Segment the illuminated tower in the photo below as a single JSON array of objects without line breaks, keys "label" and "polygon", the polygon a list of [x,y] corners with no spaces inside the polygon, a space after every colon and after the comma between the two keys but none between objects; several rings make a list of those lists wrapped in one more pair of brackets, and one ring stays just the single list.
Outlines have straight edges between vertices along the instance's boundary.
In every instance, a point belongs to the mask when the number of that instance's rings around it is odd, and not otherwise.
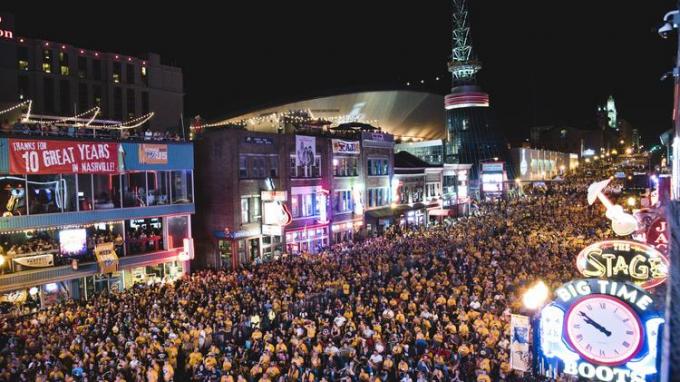
[{"label": "illuminated tower", "polygon": [[606,109],[608,120],[608,124],[611,129],[613,129],[618,130],[617,117],[617,112],[615,102],[613,96],[610,95],[607,101],[606,105]]},{"label": "illuminated tower", "polygon": [[452,0],[453,5],[452,54],[448,67],[452,75],[452,92],[445,97],[445,105],[447,120],[446,162],[472,164],[471,180],[476,180],[481,162],[492,161],[496,158],[501,161],[508,161],[506,142],[498,131],[495,119],[489,105],[489,95],[482,90],[476,83],[476,74],[481,68],[481,64],[476,58],[473,52],[468,21],[467,0]]}]

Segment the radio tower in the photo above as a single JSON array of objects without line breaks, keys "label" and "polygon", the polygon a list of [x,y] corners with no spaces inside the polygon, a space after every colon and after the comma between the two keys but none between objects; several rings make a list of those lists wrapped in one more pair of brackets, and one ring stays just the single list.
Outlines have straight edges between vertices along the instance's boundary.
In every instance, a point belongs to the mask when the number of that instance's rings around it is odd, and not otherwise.
[{"label": "radio tower", "polygon": [[452,0],[453,7],[452,26],[452,52],[451,59],[448,63],[448,68],[452,75],[452,92],[445,97],[445,106],[447,117],[447,140],[445,148],[446,163],[472,164],[470,187],[476,188],[481,163],[494,161],[505,162],[505,169],[510,173],[511,167],[508,161],[509,157],[506,143],[498,131],[494,116],[489,106],[489,95],[482,90],[476,83],[476,75],[481,68],[481,64],[476,58],[473,52],[469,22],[469,12],[467,6],[467,0]]},{"label": "radio tower", "polygon": [[453,43],[452,50],[452,57],[448,64],[449,70],[452,74],[452,80],[454,85],[462,83],[469,83],[474,82],[476,73],[481,69],[481,64],[474,57],[472,53],[472,46],[469,41],[470,37],[470,29],[468,25],[468,12],[466,4],[466,0],[453,0],[453,18],[452,39]]}]

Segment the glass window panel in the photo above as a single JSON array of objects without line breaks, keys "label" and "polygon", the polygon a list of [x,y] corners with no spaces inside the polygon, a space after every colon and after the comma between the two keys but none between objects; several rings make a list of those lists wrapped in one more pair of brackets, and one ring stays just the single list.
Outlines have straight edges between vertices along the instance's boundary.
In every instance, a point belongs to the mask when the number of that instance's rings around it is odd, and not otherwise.
[{"label": "glass window panel", "polygon": [[172,171],[171,175],[172,193],[172,198],[173,204],[184,203],[192,203],[192,179],[190,170],[180,170],[178,171]]},{"label": "glass window panel", "polygon": [[78,198],[77,194],[76,183],[76,174],[66,174],[62,176],[62,181],[61,183],[64,189],[64,202],[63,211],[66,212],[73,211],[77,211]]},{"label": "glass window panel", "polygon": [[168,230],[168,249],[179,248],[183,246],[183,239],[189,237],[189,221],[187,216],[173,216],[167,218]]},{"label": "glass window panel", "polygon": [[30,214],[59,213],[62,209],[66,202],[65,183],[61,179],[60,175],[28,175],[28,196],[29,210]]},{"label": "glass window panel", "polygon": [[146,194],[146,172],[135,172],[133,173],[127,173],[122,175],[124,195],[123,196],[123,207],[136,207],[145,206],[146,202],[145,198]]},{"label": "glass window panel", "polygon": [[147,173],[148,188],[147,205],[164,205],[169,203],[169,189],[168,185],[169,181],[169,173],[165,171],[153,171]]},{"label": "glass window panel", "polygon": [[91,210],[95,207],[93,206],[92,179],[92,175],[88,174],[77,174],[78,180],[78,193],[77,195],[79,206],[80,211],[84,211]]},{"label": "glass window panel", "polygon": [[16,176],[2,175],[0,178],[0,210],[3,216],[13,216],[26,215],[27,209],[26,199],[25,180],[23,176]]},{"label": "glass window panel", "polygon": [[146,219],[136,219],[126,221],[126,232],[127,254],[131,255],[146,253],[163,250],[163,230],[161,218],[150,218]]},{"label": "glass window panel", "polygon": [[119,175],[111,175],[95,174],[93,175],[94,191],[94,209],[105,209],[118,208],[120,207],[119,190]]}]

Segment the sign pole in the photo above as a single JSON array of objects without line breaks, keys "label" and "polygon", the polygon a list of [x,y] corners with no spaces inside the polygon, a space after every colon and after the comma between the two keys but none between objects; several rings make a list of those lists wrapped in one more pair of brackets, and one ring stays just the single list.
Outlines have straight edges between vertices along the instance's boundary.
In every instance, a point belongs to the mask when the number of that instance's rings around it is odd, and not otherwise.
[{"label": "sign pole", "polygon": [[[675,200],[669,203],[667,210],[667,217],[671,234],[670,239],[669,258],[670,262],[669,273],[669,281],[667,290],[665,318],[667,323],[666,329],[663,334],[662,375],[661,381],[680,381],[680,337],[676,334],[680,329],[680,201]],[[676,335],[670,335],[675,332]]]}]

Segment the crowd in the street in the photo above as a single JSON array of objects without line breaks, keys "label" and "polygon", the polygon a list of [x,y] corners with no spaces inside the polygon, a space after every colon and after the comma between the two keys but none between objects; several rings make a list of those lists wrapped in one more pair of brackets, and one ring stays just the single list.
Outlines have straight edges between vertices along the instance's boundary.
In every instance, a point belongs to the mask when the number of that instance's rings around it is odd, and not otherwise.
[{"label": "crowd in the street", "polygon": [[0,329],[0,380],[15,381],[454,381],[533,381],[536,377],[511,371],[509,360],[509,314],[521,312],[521,292],[540,277],[552,288],[576,276],[575,256],[585,245],[610,235],[608,222],[597,206],[586,205],[586,180],[569,180],[512,199],[480,204],[475,214],[446,225],[410,229],[394,227],[383,236],[358,243],[338,245],[319,255],[291,256],[236,272],[220,271],[200,271],[171,284],[139,286],[119,292],[103,294],[87,301],[69,301],[21,318],[5,318]]}]

